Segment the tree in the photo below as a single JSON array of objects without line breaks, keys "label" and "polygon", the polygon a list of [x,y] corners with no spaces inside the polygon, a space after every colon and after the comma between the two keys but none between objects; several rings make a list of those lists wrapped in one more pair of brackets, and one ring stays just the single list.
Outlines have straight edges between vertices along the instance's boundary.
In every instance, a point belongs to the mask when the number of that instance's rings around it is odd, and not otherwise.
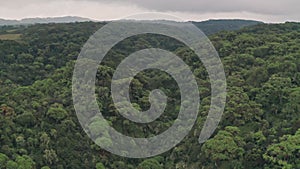
[{"label": "tree", "polygon": [[45,166],[40,169],[50,169],[50,167],[46,166]]},{"label": "tree", "polygon": [[26,155],[22,155],[24,156],[17,156],[16,160],[15,160],[18,165],[18,169],[34,169],[35,167],[35,162],[31,159],[32,158]]},{"label": "tree", "polygon": [[50,142],[50,138],[47,133],[43,132],[42,134],[41,132],[41,135],[39,139],[41,143],[41,147],[46,148],[48,148]]},{"label": "tree", "polygon": [[263,83],[267,81],[269,77],[268,73],[266,69],[262,67],[256,67],[254,68],[250,71],[249,72],[248,76],[246,81],[248,81],[246,82],[254,87],[260,87]]},{"label": "tree", "polygon": [[16,118],[16,122],[21,125],[24,126],[28,127],[33,126],[36,124],[36,119],[32,113],[30,112],[26,112],[22,114],[17,116]]},{"label": "tree", "polygon": [[105,166],[100,162],[96,164],[96,169],[105,169]]},{"label": "tree", "polygon": [[217,168],[222,168],[223,165],[228,165],[233,166],[235,165],[242,166],[240,159],[241,160],[242,159],[245,152],[243,148],[244,143],[243,139],[239,136],[240,130],[236,127],[227,126],[224,130],[219,131],[216,136],[209,140],[205,142],[201,150],[203,154],[206,158],[207,159],[215,164]]},{"label": "tree", "polygon": [[9,160],[6,165],[6,168],[9,169],[18,169],[18,164],[15,162],[11,160]]},{"label": "tree", "polygon": [[224,122],[225,125],[230,125],[241,126],[246,124],[247,123],[255,121],[260,121],[262,116],[263,112],[261,108],[261,105],[256,103],[256,102],[250,100],[246,92],[240,87],[232,87],[228,89],[227,98],[227,102],[226,107],[224,113],[224,119],[227,119]]},{"label": "tree", "polygon": [[263,86],[256,98],[260,104],[261,103],[266,109],[267,110],[272,112],[275,114],[279,113],[282,109],[284,104],[286,103],[289,91],[289,90],[292,86],[290,77],[281,77],[277,75],[272,75],[269,79]]},{"label": "tree", "polygon": [[294,134],[296,135],[284,135],[284,136],[280,138],[280,142],[279,143],[275,143],[269,146],[268,146],[267,150],[263,156],[264,159],[272,165],[269,166],[273,168],[280,167],[286,169],[299,168],[300,166],[300,161],[299,157],[300,149],[300,129]]},{"label": "tree", "polygon": [[4,169],[6,164],[9,159],[5,154],[0,153],[0,169]]},{"label": "tree", "polygon": [[295,88],[291,90],[291,92],[287,98],[288,101],[287,102],[284,106],[282,111],[284,116],[286,117],[286,119],[294,120],[297,116],[300,111],[300,88]]},{"label": "tree", "polygon": [[68,114],[66,110],[64,110],[63,105],[56,103],[54,104],[52,104],[48,110],[47,113],[48,116],[53,119],[57,121],[60,121],[64,119],[65,117],[66,119],[67,114]]},{"label": "tree", "polygon": [[55,151],[56,150],[50,149],[51,150],[47,149],[45,151],[44,149],[44,154],[43,156],[46,162],[46,163],[51,165],[56,163],[58,161],[58,157]]},{"label": "tree", "polygon": [[146,160],[145,160],[141,163],[138,165],[138,169],[163,169],[163,168],[160,164],[156,159],[148,159]]}]

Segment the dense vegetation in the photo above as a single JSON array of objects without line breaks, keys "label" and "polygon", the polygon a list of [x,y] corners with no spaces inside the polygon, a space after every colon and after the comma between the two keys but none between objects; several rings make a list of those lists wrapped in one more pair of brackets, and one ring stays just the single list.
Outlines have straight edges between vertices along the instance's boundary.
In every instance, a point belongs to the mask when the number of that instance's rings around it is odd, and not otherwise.
[{"label": "dense vegetation", "polygon": [[245,27],[250,26],[261,24],[264,22],[262,22],[250,20],[229,19],[219,19],[217,20],[210,20],[199,22],[191,22],[198,27],[204,32],[208,35],[209,35],[220,32],[221,31],[229,31],[238,30]]},{"label": "dense vegetation", "polygon": [[[160,88],[169,96],[168,105],[164,114],[154,122],[144,125],[140,125],[122,118],[114,108],[109,94],[111,78],[119,60],[138,50],[151,47],[158,47],[172,51],[179,56],[189,65],[196,76],[201,96],[201,105],[198,119],[193,129],[180,145],[159,156],[147,159],[131,159],[113,155],[99,147],[90,140],[82,129],[77,119],[73,106],[71,92],[71,82],[74,63],[82,46],[91,34],[105,24],[88,22],[87,23],[34,25],[27,27],[0,27],[0,35],[11,34],[22,34],[19,38],[12,40],[0,40],[0,168],[6,169],[56,168],[60,169],[67,168],[74,169],[91,168],[102,169],[107,168],[118,169],[133,168],[144,169],[225,168],[247,169],[252,168],[279,169],[300,168],[300,64],[300,24],[296,23],[274,24],[263,24],[246,28],[236,31],[221,32],[210,36],[212,42],[218,51],[224,65],[228,84],[228,93],[226,107],[221,123],[210,140],[199,146],[197,140],[207,113],[210,100],[210,86],[205,69],[190,49],[181,44],[166,37],[155,35],[141,35],[124,40],[108,53],[103,65],[99,65],[96,93],[98,97],[100,109],[104,112],[105,118],[110,121],[117,130],[127,135],[137,137],[145,137],[162,132],[170,126],[176,117],[179,109],[178,100],[180,96],[176,83],[168,74],[155,70],[144,71],[138,74],[131,84],[131,98],[137,109],[145,110],[149,108],[148,96],[150,91],[156,88]],[[89,127],[93,130],[95,126],[92,122]]]},{"label": "dense vegetation", "polygon": [[25,25],[38,24],[55,23],[63,23],[80,22],[86,22],[91,21],[91,19],[79,17],[73,16],[67,16],[63,17],[59,17],[41,18],[27,18],[19,20],[13,20],[1,19],[0,17],[0,26],[13,25]]}]

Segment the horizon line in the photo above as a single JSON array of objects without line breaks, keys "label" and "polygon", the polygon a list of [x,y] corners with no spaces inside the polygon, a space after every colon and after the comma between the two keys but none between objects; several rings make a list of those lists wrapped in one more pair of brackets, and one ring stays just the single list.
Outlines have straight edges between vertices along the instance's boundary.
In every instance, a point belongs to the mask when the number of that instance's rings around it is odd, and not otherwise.
[{"label": "horizon line", "polygon": [[[103,20],[95,19],[87,17],[75,15],[62,15],[60,16],[40,16],[32,17],[16,18],[12,18],[0,17],[0,19],[8,21],[20,21],[28,19],[52,19],[57,18],[72,17],[76,18],[87,19],[93,22],[108,22],[113,21],[120,20],[122,19],[111,19]],[[282,23],[293,22],[300,23],[300,21],[285,20],[284,22],[267,22],[260,20],[245,18],[207,18],[209,19],[199,20],[196,19],[194,20],[187,19],[180,22],[199,22],[223,20],[237,20],[250,21],[263,22],[261,23],[271,24]],[[167,20],[169,19],[158,19],[152,18],[154,19],[132,19],[135,20]],[[177,21],[175,20],[169,20],[171,21]]]}]

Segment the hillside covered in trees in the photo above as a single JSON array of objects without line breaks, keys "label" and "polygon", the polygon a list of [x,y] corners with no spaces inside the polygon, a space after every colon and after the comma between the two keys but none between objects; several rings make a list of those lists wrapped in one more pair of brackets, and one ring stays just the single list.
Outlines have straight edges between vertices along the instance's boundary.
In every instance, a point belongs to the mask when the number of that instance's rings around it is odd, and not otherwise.
[{"label": "hillside covered in trees", "polygon": [[[144,71],[138,74],[131,84],[131,99],[136,108],[142,110],[147,110],[150,106],[148,101],[150,91],[159,88],[169,97],[166,109],[162,116],[155,121],[148,124],[138,124],[125,119],[115,110],[110,94],[110,83],[118,60],[125,58],[132,52],[151,47],[157,47],[171,51],[183,59],[190,67],[197,79],[201,100],[199,115],[193,129],[189,134],[179,145],[167,152],[156,157],[145,159],[133,159],[116,156],[102,149],[90,140],[79,124],[72,102],[72,76],[74,65],[81,48],[91,35],[106,23],[87,22],[83,23],[55,24],[41,24],[29,26],[6,26],[0,27],[0,169],[81,169],[85,168],[108,169],[196,169],[200,168],[207,169],[221,168],[228,169],[234,168],[239,169],[282,169],[300,168],[300,23],[270,24],[261,24],[234,31],[224,31],[208,36],[219,53],[225,69],[227,81],[227,99],[225,111],[218,128],[210,139],[201,146],[198,142],[198,137],[208,112],[210,101],[210,84],[205,69],[200,61],[191,50],[184,45],[167,37],[156,35],[142,35],[129,38],[121,42],[108,53],[103,63],[99,67],[96,84],[96,93],[100,108],[106,118],[116,130],[126,135],[134,137],[147,137],[158,134],[170,127],[176,118],[180,105],[180,93],[175,81],[168,74],[155,70]],[[95,121],[89,125],[90,130],[98,130],[94,127],[99,122]]]},{"label": "hillside covered in trees", "polygon": [[198,27],[205,33],[208,35],[214,34],[219,32],[222,31],[232,31],[241,29],[248,26],[252,26],[260,24],[264,23],[263,22],[251,20],[247,20],[231,19],[218,19],[214,20],[210,20],[199,22],[191,22]]},{"label": "hillside covered in trees", "polygon": [[26,18],[19,20],[13,20],[1,19],[0,17],[0,24],[1,26],[18,25],[26,25],[39,24],[56,23],[68,23],[81,22],[85,22],[92,21],[91,19],[79,17],[73,16],[65,16],[63,17],[58,17],[40,18]]}]

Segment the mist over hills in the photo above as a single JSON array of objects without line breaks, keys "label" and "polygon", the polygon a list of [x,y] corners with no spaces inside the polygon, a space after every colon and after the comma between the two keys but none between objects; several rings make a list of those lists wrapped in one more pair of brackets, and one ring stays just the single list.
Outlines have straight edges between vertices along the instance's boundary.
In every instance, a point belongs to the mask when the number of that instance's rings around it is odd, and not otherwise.
[{"label": "mist over hills", "polygon": [[[212,20],[200,21],[189,21],[202,30],[205,34],[210,35],[221,31],[225,31],[238,30],[244,27],[255,25],[262,24],[263,22],[253,20],[233,19],[210,19]],[[27,18],[19,20],[11,20],[1,19],[0,17],[0,26],[7,26],[26,25],[38,24],[57,23],[64,23],[85,22],[102,22],[100,21],[94,20],[87,18],[80,17],[74,16],[65,16],[63,17],[59,17],[37,18]]]},{"label": "mist over hills", "polygon": [[11,20],[1,19],[0,17],[0,26],[9,25],[19,25],[36,24],[55,23],[68,23],[77,22],[81,22],[94,21],[91,19],[81,17],[73,16],[65,16],[63,17],[56,17],[38,18],[27,18],[19,20]]}]

